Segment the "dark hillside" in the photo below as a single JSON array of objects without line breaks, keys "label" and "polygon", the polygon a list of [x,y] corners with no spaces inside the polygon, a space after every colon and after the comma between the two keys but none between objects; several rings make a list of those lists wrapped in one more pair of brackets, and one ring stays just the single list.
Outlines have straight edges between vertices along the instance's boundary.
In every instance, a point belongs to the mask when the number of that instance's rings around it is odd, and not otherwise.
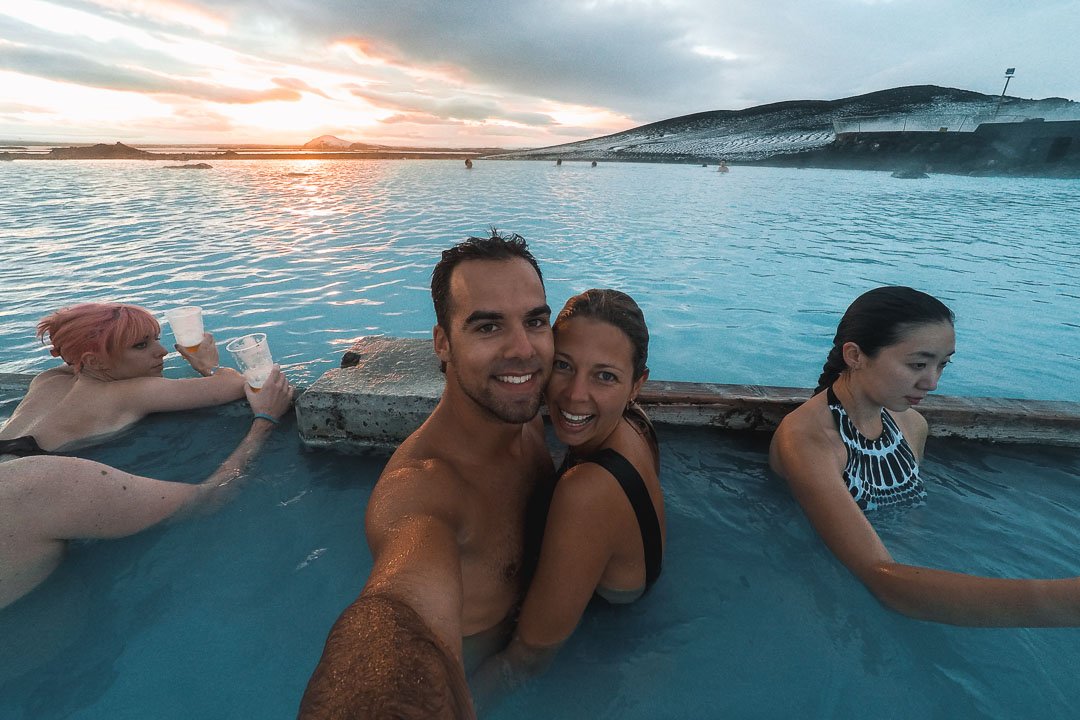
[{"label": "dark hillside", "polygon": [[[579,142],[506,154],[500,158],[602,161],[719,162],[816,165],[811,161],[824,155],[824,149],[833,145],[839,131],[921,131],[971,134],[979,123],[991,120],[1016,122],[1030,118],[1042,118],[1048,121],[1080,119],[1080,104],[1061,98],[1037,100],[993,96],[960,89],[923,85],[895,88],[837,100],[803,100],[772,103],[741,110],[707,111],[651,123],[630,130]],[[827,167],[845,166],[841,155],[832,154]],[[797,162],[794,156],[801,156],[806,162]]]}]

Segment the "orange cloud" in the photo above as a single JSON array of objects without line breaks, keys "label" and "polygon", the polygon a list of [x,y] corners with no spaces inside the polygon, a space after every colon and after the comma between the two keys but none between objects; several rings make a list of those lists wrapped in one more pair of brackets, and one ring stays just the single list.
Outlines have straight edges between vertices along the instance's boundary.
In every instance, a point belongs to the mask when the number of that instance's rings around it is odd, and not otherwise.
[{"label": "orange cloud", "polygon": [[337,47],[348,51],[354,59],[363,64],[378,64],[401,65],[400,54],[393,48],[385,44],[359,37],[348,37],[339,39],[332,43],[332,47]]},{"label": "orange cloud", "polygon": [[435,78],[446,82],[465,83],[469,75],[461,68],[448,64],[442,63],[427,65],[410,61],[392,44],[355,36],[351,36],[335,40],[330,46],[345,50],[357,63],[364,65],[379,65],[392,67],[417,76]]},{"label": "orange cloud", "polygon": [[205,7],[180,0],[92,0],[93,4],[105,9],[119,12],[127,15],[145,18],[162,24],[187,26],[211,35],[225,35],[230,26],[224,17],[210,11]]},{"label": "orange cloud", "polygon": [[306,92],[320,96],[327,99],[331,98],[323,91],[314,87],[302,80],[295,78],[276,77],[271,79],[274,84],[280,87],[302,92]]}]

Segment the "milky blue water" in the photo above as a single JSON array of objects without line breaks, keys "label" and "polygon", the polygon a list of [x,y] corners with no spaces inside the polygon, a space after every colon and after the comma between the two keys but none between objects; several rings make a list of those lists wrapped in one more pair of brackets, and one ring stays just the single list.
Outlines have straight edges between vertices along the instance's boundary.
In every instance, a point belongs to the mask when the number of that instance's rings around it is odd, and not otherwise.
[{"label": "milky blue water", "polygon": [[[426,286],[438,250],[491,224],[526,235],[543,264],[553,305],[585,286],[612,285],[630,291],[644,306],[654,338],[651,364],[656,378],[808,386],[815,381],[837,319],[852,297],[876,284],[904,282],[941,295],[958,313],[958,359],[941,384],[946,393],[1078,400],[1075,220],[1080,183],[935,177],[921,182],[893,180],[884,174],[736,168],[726,177],[694,166],[479,163],[471,173],[450,162],[236,162],[207,171],[167,171],[144,163],[16,163],[0,165],[0,372],[34,372],[54,363],[33,339],[33,324],[45,311],[81,299],[124,299],[154,308],[198,301],[218,339],[263,329],[294,380],[312,381],[358,336],[373,333],[426,336],[434,321]],[[664,575],[648,597],[627,608],[592,607],[549,673],[494,713],[493,718],[931,717],[1072,718],[1080,701],[1078,630],[956,628],[909,620],[885,611],[826,551],[781,483],[765,471],[766,436],[660,428],[669,535]],[[361,588],[371,564],[362,533],[362,512],[384,460],[302,451],[292,426],[273,437],[241,492],[220,511],[111,542],[74,543],[66,562],[42,587],[0,613],[0,718],[291,718],[332,621]],[[1077,575],[1079,452],[1067,449],[987,445],[930,439],[924,472],[930,496],[926,506],[874,522],[897,560],[1004,577]],[[196,481],[212,471],[248,428],[249,412],[240,405],[152,418],[88,456],[134,472],[172,480]],[[0,396],[0,420],[10,414],[18,396]],[[167,374],[186,374],[174,357]]]},{"label": "milky blue water", "polygon": [[957,311],[958,352],[940,390],[950,394],[1080,400],[1080,335],[1078,331],[1080,182],[1064,180],[936,176],[920,181],[893,179],[886,173],[741,167],[726,175],[686,165],[481,162],[471,171],[451,161],[234,161],[207,171],[162,169],[158,163],[116,161],[25,161],[0,164],[0,372],[36,372],[54,362],[32,336],[35,322],[50,310],[76,301],[112,299],[140,303],[160,313],[172,305],[197,304],[207,309],[209,329],[221,340],[258,329],[268,332],[271,348],[300,381],[310,381],[335,364],[342,350],[360,335],[428,336],[434,319],[428,292],[429,274],[441,248],[494,226],[526,236],[546,273],[552,306],[588,286],[613,286],[628,291],[643,305],[653,338],[651,367],[657,379],[801,386],[814,385],[840,315],[855,296],[879,284],[908,284],[941,297]]}]

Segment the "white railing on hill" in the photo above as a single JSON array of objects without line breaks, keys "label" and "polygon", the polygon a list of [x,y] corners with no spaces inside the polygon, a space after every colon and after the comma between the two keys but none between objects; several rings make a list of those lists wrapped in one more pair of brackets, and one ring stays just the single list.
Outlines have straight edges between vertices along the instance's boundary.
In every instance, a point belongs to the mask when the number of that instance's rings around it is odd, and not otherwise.
[{"label": "white railing on hill", "polygon": [[834,133],[915,131],[926,132],[973,132],[982,123],[1005,123],[1022,122],[1033,118],[1027,115],[1008,115],[989,113],[958,115],[939,114],[896,116],[852,116],[833,120]]}]

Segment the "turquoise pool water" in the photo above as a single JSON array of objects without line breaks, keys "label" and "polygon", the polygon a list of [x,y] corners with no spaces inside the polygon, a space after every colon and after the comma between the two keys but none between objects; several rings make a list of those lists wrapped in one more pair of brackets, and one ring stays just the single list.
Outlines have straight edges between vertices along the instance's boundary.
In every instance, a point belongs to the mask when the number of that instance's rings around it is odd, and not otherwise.
[{"label": "turquoise pool water", "polygon": [[[33,325],[44,311],[76,300],[121,298],[156,308],[198,302],[219,340],[260,328],[297,382],[312,382],[360,334],[427,336],[433,323],[427,279],[438,250],[491,224],[526,235],[544,266],[552,304],[587,286],[615,285],[637,296],[654,332],[651,364],[655,378],[806,386],[814,383],[839,314],[854,295],[876,284],[905,282],[941,295],[959,314],[958,360],[941,384],[944,393],[1079,400],[1076,305],[1078,182],[941,177],[919,182],[893,180],[887,174],[736,168],[727,177],[692,166],[479,163],[470,174],[451,162],[427,162],[236,162],[205,172],[173,173],[148,164],[119,162],[9,163],[0,166],[0,283],[0,372],[34,372],[55,363],[33,338]],[[645,601],[620,610],[593,607],[549,674],[508,702],[494,718],[929,717],[1073,717],[1080,700],[1076,630],[974,630],[919,623],[886,612],[824,549],[783,487],[765,471],[766,437],[661,428],[669,536],[664,576]],[[359,590],[371,565],[362,534],[362,511],[384,460],[303,451],[290,427],[274,437],[248,483],[223,510],[118,541],[75,544],[61,569],[35,593],[0,613],[0,718],[291,718],[332,621]],[[875,521],[898,560],[1000,576],[1077,575],[1077,450],[990,446],[930,439],[925,470],[930,498],[925,507]],[[90,456],[135,472],[176,480],[198,480],[216,466],[249,425],[245,408],[234,406],[149,420]],[[0,397],[0,421],[18,398]],[[180,361],[171,357],[168,373],[183,374]]]},{"label": "turquoise pool water", "polygon": [[426,287],[439,250],[492,225],[526,236],[543,266],[553,306],[588,286],[617,286],[641,301],[654,338],[651,361],[654,377],[675,380],[803,386],[814,384],[842,310],[857,294],[878,284],[909,284],[941,296],[958,312],[958,353],[941,390],[953,394],[1080,400],[1080,335],[1078,331],[1080,184],[1072,180],[934,177],[924,181],[900,181],[884,173],[739,167],[727,175],[683,165],[479,162],[471,172],[449,161],[241,161],[220,163],[210,171],[168,171],[153,163],[116,161],[19,162],[0,165],[0,285],[0,372],[34,372],[53,362],[32,336],[34,324],[46,311],[80,299],[124,299],[161,311],[172,305],[200,304],[218,340],[260,329],[299,381],[310,381],[335,364],[343,348],[360,335],[428,336],[434,320]]},{"label": "turquoise pool water", "polygon": [[[1076,629],[965,629],[912,621],[885,611],[824,549],[781,484],[765,472],[765,436],[661,428],[669,533],[664,575],[646,599],[623,609],[594,604],[549,673],[501,707],[492,718],[608,718],[614,719],[751,717],[908,718],[916,717],[1073,718],[1080,699],[1075,667],[1080,663]],[[291,718],[335,616],[358,593],[371,564],[362,536],[361,515],[383,460],[301,450],[290,427],[274,437],[248,485],[221,511],[122,540],[76,544],[58,572],[38,590],[0,614],[0,717],[16,719]],[[925,507],[876,521],[884,539],[898,559],[958,570],[1015,576],[1076,574],[1078,452],[1069,450],[932,441],[925,470],[930,498]],[[208,473],[247,427],[247,411],[239,406],[175,417],[152,418],[135,432],[94,452],[94,458],[183,481]]]}]

